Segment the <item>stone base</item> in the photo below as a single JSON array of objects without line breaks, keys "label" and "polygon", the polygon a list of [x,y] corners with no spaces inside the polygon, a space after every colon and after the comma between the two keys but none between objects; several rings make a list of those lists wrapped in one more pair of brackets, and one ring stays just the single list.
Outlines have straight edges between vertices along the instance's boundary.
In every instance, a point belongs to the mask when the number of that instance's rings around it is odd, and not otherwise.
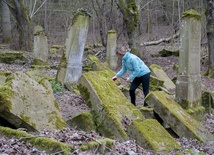
[{"label": "stone base", "polygon": [[184,109],[193,108],[201,105],[201,77],[200,75],[192,76],[180,76],[182,75],[178,76],[176,83],[176,100]]}]

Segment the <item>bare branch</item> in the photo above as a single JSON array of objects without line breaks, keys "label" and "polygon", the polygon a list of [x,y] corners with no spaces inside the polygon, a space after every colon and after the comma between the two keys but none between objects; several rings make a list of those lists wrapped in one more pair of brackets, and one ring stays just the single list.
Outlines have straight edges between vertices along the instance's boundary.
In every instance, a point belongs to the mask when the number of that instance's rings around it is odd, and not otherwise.
[{"label": "bare branch", "polygon": [[47,0],[43,1],[43,2],[35,12],[32,12],[31,16],[29,17],[31,18],[38,12],[41,7],[45,4]]},{"label": "bare branch", "polygon": [[169,42],[169,41],[178,37],[179,37],[179,32],[178,32],[172,36],[167,38],[163,38],[156,41],[146,42],[139,44],[142,46],[146,46],[157,45],[163,42]]}]

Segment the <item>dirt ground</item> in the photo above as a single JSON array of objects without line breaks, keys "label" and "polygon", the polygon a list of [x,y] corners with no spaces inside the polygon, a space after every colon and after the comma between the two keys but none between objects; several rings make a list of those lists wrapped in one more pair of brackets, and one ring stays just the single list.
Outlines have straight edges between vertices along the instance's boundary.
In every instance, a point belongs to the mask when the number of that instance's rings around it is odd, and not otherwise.
[{"label": "dirt ground", "polygon": [[[99,153],[96,149],[91,151],[84,152],[79,150],[79,144],[83,143],[91,139],[100,137],[100,135],[94,132],[88,133],[69,128],[67,128],[61,131],[44,131],[39,135],[50,137],[63,142],[75,145],[75,150],[70,154],[88,155],[92,155],[106,154],[104,153]],[[158,51],[168,48],[169,49],[175,50],[179,47],[175,46],[169,46],[162,45],[158,46],[152,46],[144,48],[143,54],[143,59],[145,63],[149,66],[152,64],[156,64],[161,66],[166,73],[170,78],[176,77],[177,75],[176,71],[173,70],[173,66],[178,63],[178,57],[172,56],[166,57],[162,57],[158,56]],[[63,116],[65,120],[66,120],[84,111],[90,111],[86,104],[83,98],[79,95],[73,93],[70,91],[66,90],[62,92],[58,92],[54,94],[58,103]],[[27,144],[21,143],[18,139],[8,139],[4,137],[0,137],[0,154],[29,154],[42,155],[47,153],[38,150]],[[131,140],[123,142],[115,140],[114,148],[110,149],[106,155],[117,155],[121,154],[126,155],[141,155],[139,154],[151,155],[162,154],[151,150],[147,150],[138,146],[134,140]],[[193,139],[188,139],[181,137],[175,140],[181,145],[183,150],[192,149],[196,154],[200,151],[208,155],[214,154],[214,142],[210,142],[207,144],[203,144]],[[6,64],[0,63],[0,71],[4,71],[6,70],[11,72],[20,71],[24,71],[31,70],[30,62],[23,65],[11,64]],[[209,131],[214,135],[214,112],[211,114],[207,114],[202,122]],[[214,79],[212,79],[202,76],[202,89],[209,91],[214,91]],[[60,58],[60,54],[57,56],[51,56],[50,62],[51,66],[56,66],[59,62]],[[55,76],[57,71],[55,67],[51,67],[53,68],[44,71],[49,75]],[[142,105],[144,97],[142,93],[138,93],[137,100],[137,105]],[[206,59],[201,67],[201,73],[205,72],[206,66]],[[97,57],[102,61],[104,61],[105,55],[105,51]],[[179,152],[179,150],[174,150],[168,154],[173,155]],[[30,55],[29,52],[25,54]]]}]

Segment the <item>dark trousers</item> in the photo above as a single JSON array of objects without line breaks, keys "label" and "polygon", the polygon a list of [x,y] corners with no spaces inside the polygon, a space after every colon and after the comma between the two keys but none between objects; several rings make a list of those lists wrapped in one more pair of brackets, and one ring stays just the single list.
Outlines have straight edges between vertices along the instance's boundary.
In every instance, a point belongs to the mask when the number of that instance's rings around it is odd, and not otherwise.
[{"label": "dark trousers", "polygon": [[[136,102],[136,98],[135,91],[141,83],[142,85],[143,91],[145,98],[146,96],[149,92],[150,75],[150,74],[149,72],[148,74],[146,74],[140,77],[136,77],[131,84],[129,91],[131,99],[131,103],[135,105],[136,105],[135,100]],[[148,103],[144,102],[144,106],[147,106],[147,104]]]}]

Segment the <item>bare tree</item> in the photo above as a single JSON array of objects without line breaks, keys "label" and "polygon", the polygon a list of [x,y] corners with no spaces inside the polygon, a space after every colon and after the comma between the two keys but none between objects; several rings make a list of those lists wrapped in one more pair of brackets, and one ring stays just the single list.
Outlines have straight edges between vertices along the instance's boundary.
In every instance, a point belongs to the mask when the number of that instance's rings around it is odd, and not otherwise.
[{"label": "bare tree", "polygon": [[31,21],[29,16],[28,9],[25,5],[23,1],[24,0],[3,0],[8,6],[12,14],[15,18],[18,24],[18,27],[20,32],[20,36],[19,40],[20,46],[22,50],[31,50],[30,27],[30,21]]},{"label": "bare tree", "polygon": [[138,51],[138,43],[136,38],[137,38],[139,34],[138,30],[139,22],[139,13],[137,5],[135,0],[116,0],[118,7],[119,8],[123,15],[123,20],[124,24],[126,27],[126,31],[129,38],[128,37],[128,42],[129,46],[132,50],[132,51],[137,53]]},{"label": "bare tree", "polygon": [[11,25],[10,16],[10,12],[8,6],[2,1],[4,0],[1,0],[1,5],[2,21],[3,37],[3,42],[5,43],[9,43],[11,40]]},{"label": "bare tree", "polygon": [[208,50],[209,62],[208,69],[206,73],[210,78],[213,78],[214,76],[214,0],[205,0],[206,11],[207,25],[207,32],[208,46]]}]

